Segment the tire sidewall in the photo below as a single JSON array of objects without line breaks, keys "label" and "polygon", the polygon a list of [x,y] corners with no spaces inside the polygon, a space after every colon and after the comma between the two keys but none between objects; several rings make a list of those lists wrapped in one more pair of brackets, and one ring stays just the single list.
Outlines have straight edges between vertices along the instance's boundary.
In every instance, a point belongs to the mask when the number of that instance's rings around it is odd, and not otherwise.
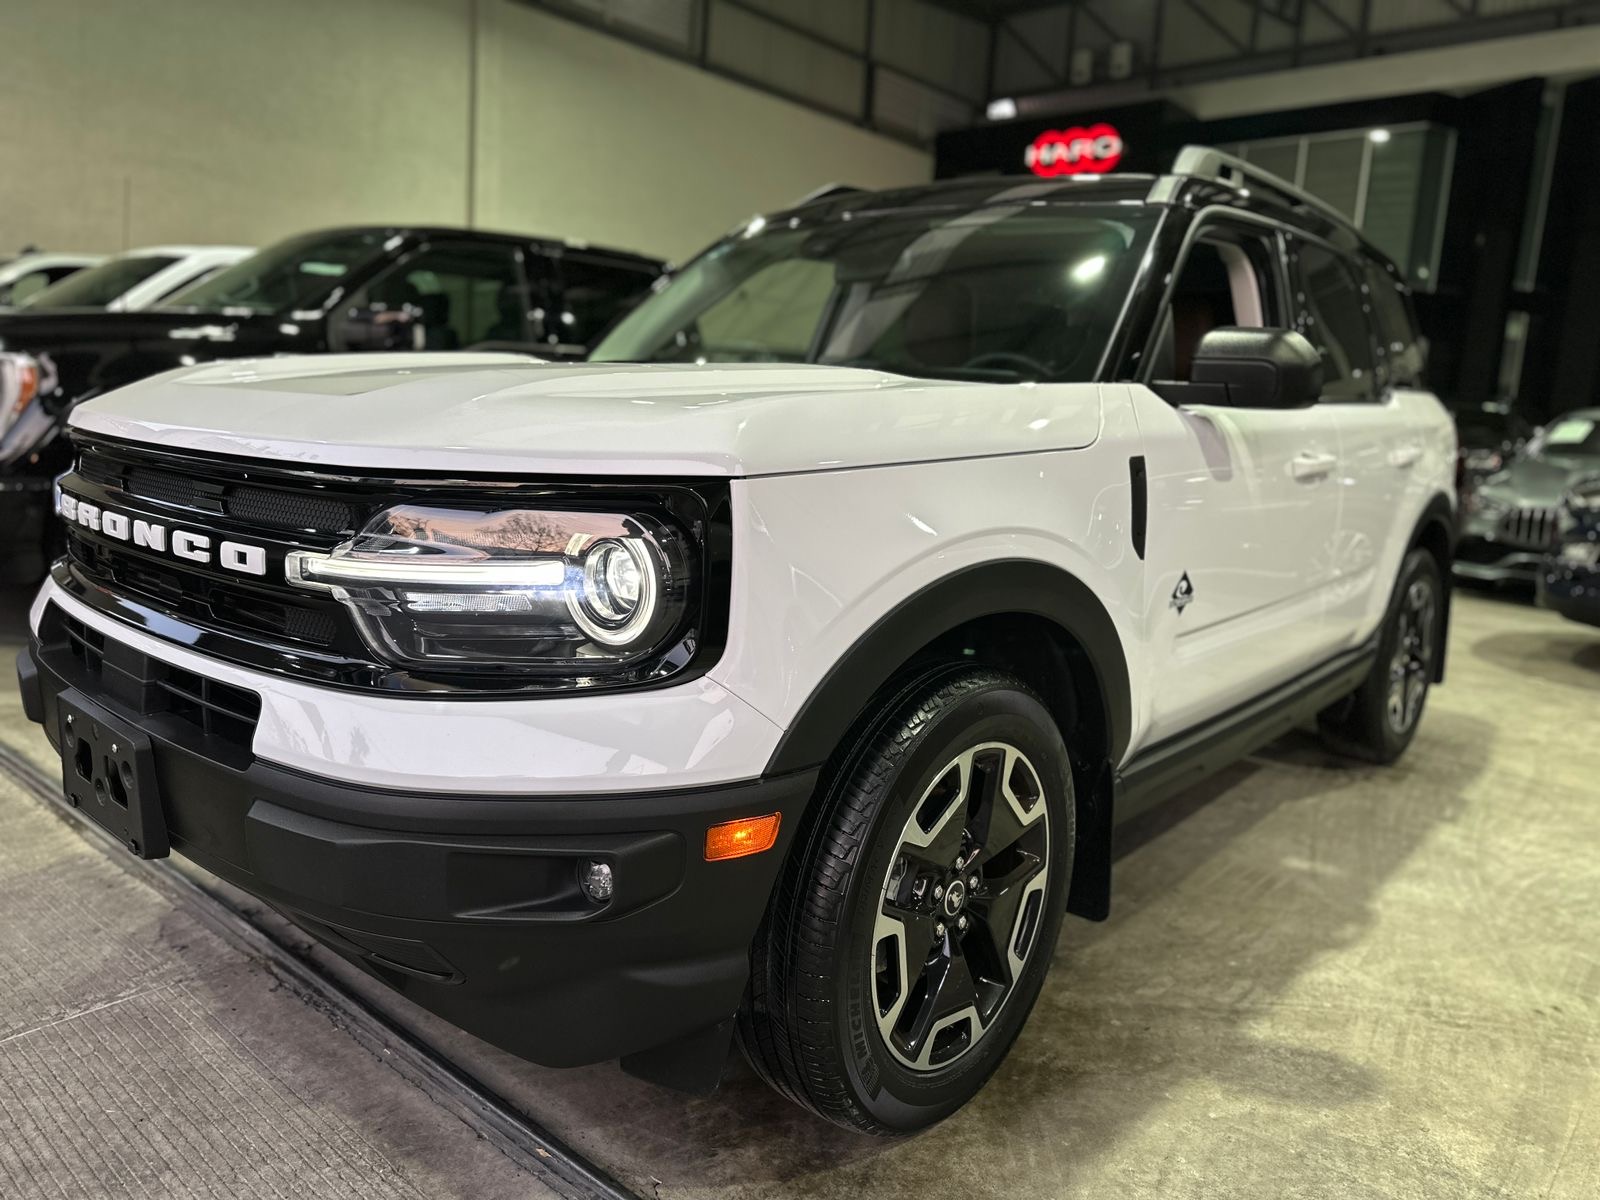
[{"label": "tire sidewall", "polygon": [[[1418,549],[1410,552],[1404,561],[1385,621],[1384,631],[1373,671],[1369,718],[1389,760],[1397,757],[1409,746],[1421,724],[1431,687],[1431,671],[1436,669],[1437,657],[1443,653],[1442,636],[1445,598],[1441,576],[1434,558],[1425,550]],[[1396,731],[1389,722],[1387,712],[1390,664],[1397,649],[1400,635],[1400,618],[1410,588],[1419,578],[1430,581],[1434,594],[1433,627],[1430,632],[1434,661],[1430,666],[1430,675],[1416,719],[1403,731]]]},{"label": "tire sidewall", "polygon": [[[1003,1060],[1037,998],[1049,966],[1065,908],[1074,839],[1073,783],[1068,753],[1048,711],[1031,694],[997,681],[995,686],[965,696],[928,720],[914,735],[875,802],[870,831],[862,842],[863,852],[849,876],[841,912],[844,918],[834,953],[835,981],[840,994],[836,1035],[852,1089],[877,1122],[893,1130],[915,1130],[941,1119],[970,1099]],[[898,836],[918,800],[948,763],[965,749],[989,741],[1009,742],[1025,753],[1039,775],[1051,822],[1049,875],[1045,905],[1024,970],[998,1015],[999,1026],[990,1028],[974,1048],[944,1069],[930,1073],[912,1072],[897,1061],[883,1043],[875,1012],[876,1003],[868,972],[878,897],[898,845]]]}]

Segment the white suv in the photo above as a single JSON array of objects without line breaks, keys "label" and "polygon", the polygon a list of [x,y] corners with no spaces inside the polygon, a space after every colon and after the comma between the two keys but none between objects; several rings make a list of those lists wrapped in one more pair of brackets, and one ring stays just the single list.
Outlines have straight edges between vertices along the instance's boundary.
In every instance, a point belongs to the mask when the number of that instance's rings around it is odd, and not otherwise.
[{"label": "white suv", "polygon": [[81,406],[72,417],[78,459],[58,487],[70,548],[39,595],[20,671],[27,708],[63,752],[66,797],[144,856],[176,850],[261,897],[409,997],[490,1041],[548,1065],[603,1060],[681,1087],[714,1087],[735,1034],[758,1072],[799,1103],[838,1123],[879,1132],[917,1129],[951,1112],[982,1086],[1021,1029],[1045,976],[1064,913],[1105,917],[1114,824],[1308,717],[1339,747],[1380,762],[1402,753],[1442,667],[1454,502],[1452,422],[1425,389],[1405,287],[1344,220],[1280,182],[1207,150],[1189,150],[1169,176],[1021,182],[989,179],[822,198],[740,229],[696,259],[610,333],[589,365],[548,365],[497,355],[346,356],[218,363],[151,378]]}]

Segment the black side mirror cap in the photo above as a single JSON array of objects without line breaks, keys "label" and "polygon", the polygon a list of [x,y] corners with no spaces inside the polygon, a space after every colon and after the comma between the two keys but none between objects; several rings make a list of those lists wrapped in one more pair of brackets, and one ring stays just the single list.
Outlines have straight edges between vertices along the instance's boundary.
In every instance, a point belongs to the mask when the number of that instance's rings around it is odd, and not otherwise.
[{"label": "black side mirror cap", "polygon": [[1245,408],[1272,409],[1293,409],[1314,405],[1323,390],[1324,370],[1319,353],[1302,334],[1288,329],[1221,327],[1204,334],[1193,356],[1190,383],[1219,394],[1209,402]]}]

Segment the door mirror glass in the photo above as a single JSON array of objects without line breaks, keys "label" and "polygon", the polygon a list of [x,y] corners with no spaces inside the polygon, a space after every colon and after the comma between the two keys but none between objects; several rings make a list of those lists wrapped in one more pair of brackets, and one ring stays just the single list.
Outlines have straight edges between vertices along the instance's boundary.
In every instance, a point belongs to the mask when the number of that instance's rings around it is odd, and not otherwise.
[{"label": "door mirror glass", "polygon": [[1314,404],[1322,392],[1324,368],[1318,352],[1302,334],[1286,329],[1229,327],[1214,329],[1203,336],[1194,355],[1190,377],[1196,392],[1185,399],[1234,407],[1264,409],[1294,409]]}]

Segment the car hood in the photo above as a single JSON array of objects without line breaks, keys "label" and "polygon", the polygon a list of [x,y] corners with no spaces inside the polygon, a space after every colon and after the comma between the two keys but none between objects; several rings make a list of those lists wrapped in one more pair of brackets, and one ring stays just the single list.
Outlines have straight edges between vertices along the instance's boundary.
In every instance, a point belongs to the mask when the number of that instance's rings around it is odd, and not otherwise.
[{"label": "car hood", "polygon": [[38,352],[88,344],[157,342],[165,346],[176,341],[232,343],[244,329],[277,325],[278,318],[255,315],[238,315],[152,310],[128,312],[99,309],[0,310],[0,349]]},{"label": "car hood", "polygon": [[75,409],[71,424],[87,432],[181,450],[386,471],[498,471],[595,475],[735,476],[783,473],[1081,447],[1098,437],[1101,413],[1099,386],[1092,384],[1012,384],[930,381],[856,368],[782,364],[732,365],[547,364],[512,355],[436,354],[367,354],[229,361],[169,372],[107,394]]},{"label": "car hood", "polygon": [[1535,458],[1524,458],[1516,460],[1504,470],[1486,479],[1480,487],[1480,494],[1509,505],[1531,507],[1551,507],[1557,505],[1574,482],[1600,473],[1600,458],[1589,456],[1562,457],[1548,455]]}]

